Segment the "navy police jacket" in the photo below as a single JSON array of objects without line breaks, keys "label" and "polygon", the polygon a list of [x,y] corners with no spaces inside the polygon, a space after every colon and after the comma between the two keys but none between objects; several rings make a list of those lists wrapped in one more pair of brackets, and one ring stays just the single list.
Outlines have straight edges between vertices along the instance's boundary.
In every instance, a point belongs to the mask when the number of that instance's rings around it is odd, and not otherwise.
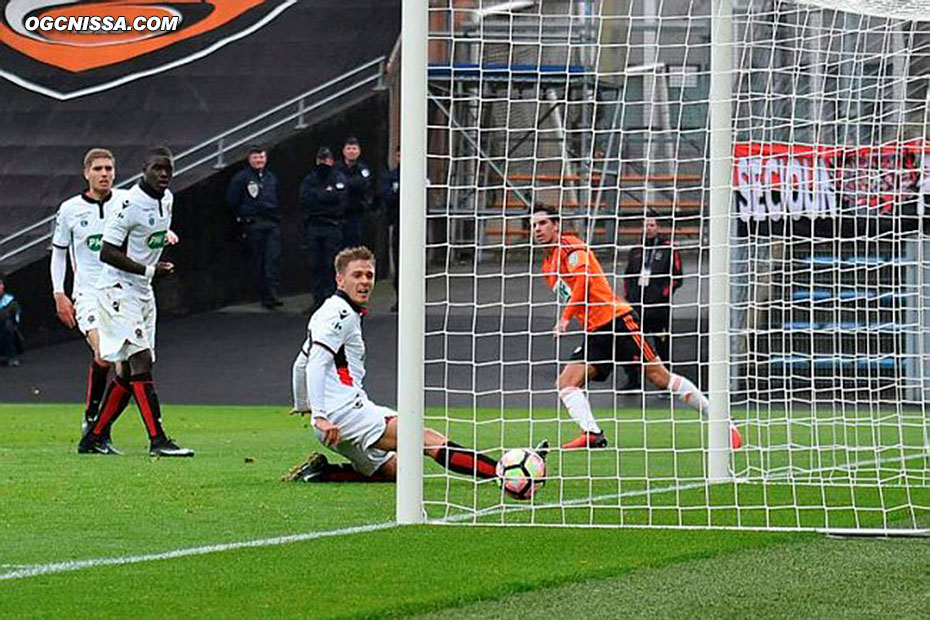
[{"label": "navy police jacket", "polygon": [[266,168],[261,173],[248,166],[233,176],[227,191],[227,201],[240,217],[249,218],[262,218],[276,220],[280,220],[280,212],[278,196],[278,183],[275,175]]},{"label": "navy police jacket", "polygon": [[301,183],[299,193],[299,200],[305,222],[312,222],[336,224],[341,225],[344,219],[347,195],[347,184],[344,175],[333,167],[323,164],[319,164],[304,177]]},{"label": "navy police jacket", "polygon": [[368,210],[372,201],[372,191],[374,179],[370,167],[361,159],[356,160],[355,166],[350,167],[346,165],[344,159],[340,158],[334,165],[334,169],[344,175],[347,183],[347,190],[346,213],[351,214],[358,214]]}]

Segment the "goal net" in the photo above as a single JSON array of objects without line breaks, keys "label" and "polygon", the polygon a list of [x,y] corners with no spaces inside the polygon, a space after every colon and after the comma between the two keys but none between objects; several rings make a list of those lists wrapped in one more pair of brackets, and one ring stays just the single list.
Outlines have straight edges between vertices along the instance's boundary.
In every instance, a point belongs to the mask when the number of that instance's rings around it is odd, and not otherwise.
[{"label": "goal net", "polygon": [[[930,529],[930,253],[923,216],[930,194],[928,122],[930,20],[929,0],[517,0],[430,0],[429,15],[426,146],[424,425],[493,456],[550,441],[545,486],[529,500],[513,500],[493,481],[448,472],[429,461],[424,464],[422,508],[430,521],[488,524],[717,527],[907,531]],[[615,339],[619,359],[604,364],[577,319],[557,338],[552,334],[571,297],[572,280],[543,277],[543,261],[553,248],[534,239],[533,215],[542,205],[559,210],[559,231],[585,242],[586,311],[605,301],[593,292],[597,261],[611,290],[637,312]],[[607,447],[565,448],[583,429],[602,431]],[[647,350],[662,357],[664,372],[651,371]],[[634,356],[626,344],[646,338]]]}]

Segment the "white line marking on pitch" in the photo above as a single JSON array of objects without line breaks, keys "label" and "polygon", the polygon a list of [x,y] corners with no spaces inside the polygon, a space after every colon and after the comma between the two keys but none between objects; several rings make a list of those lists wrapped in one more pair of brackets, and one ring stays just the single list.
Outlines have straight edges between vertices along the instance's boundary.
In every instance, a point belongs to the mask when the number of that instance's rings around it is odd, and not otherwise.
[{"label": "white line marking on pitch", "polygon": [[115,566],[174,559],[178,558],[216,553],[239,549],[283,545],[322,538],[350,535],[388,529],[397,525],[393,522],[381,523],[333,530],[312,532],[262,539],[204,546],[143,555],[78,560],[38,565],[26,566],[16,570],[0,574],[0,581],[20,579],[50,574],[75,571],[104,566]]},{"label": "white line marking on pitch", "polygon": [[[13,580],[98,567],[125,565],[216,553],[239,549],[283,545],[310,540],[383,530],[398,526],[394,521],[333,530],[322,531],[182,549],[159,553],[61,562],[39,565],[25,565],[3,564],[0,568],[18,568],[12,571],[0,574],[0,581]],[[715,483],[701,481],[682,485],[675,485],[571,500],[558,504],[540,504],[525,506],[512,505],[490,507],[473,513],[466,513],[427,522],[427,524],[440,524],[474,520],[498,512],[528,511],[549,508],[583,505],[605,500],[681,491],[711,486]],[[855,462],[855,466],[893,461],[904,461],[929,456],[925,454]],[[745,482],[734,478],[735,483]]]}]

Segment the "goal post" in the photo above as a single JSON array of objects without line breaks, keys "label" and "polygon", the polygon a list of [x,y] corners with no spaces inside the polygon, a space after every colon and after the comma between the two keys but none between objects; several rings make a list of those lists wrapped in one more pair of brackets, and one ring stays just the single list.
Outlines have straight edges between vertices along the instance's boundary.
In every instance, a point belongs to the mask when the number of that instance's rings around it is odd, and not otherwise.
[{"label": "goal post", "polygon": [[[872,533],[926,532],[930,527],[930,259],[924,211],[930,202],[930,0],[419,0],[403,4],[401,122],[401,232],[398,397],[399,422],[398,522],[764,529]],[[595,360],[579,324],[555,338],[552,329],[566,307],[565,278],[540,273],[548,249],[534,240],[531,215],[540,204],[559,209],[561,229],[585,243],[615,295],[630,299],[639,319],[632,339],[659,348],[670,378],[667,386],[639,359]],[[449,472],[421,456],[423,425],[496,458],[511,448],[531,449],[549,439],[547,484],[527,502],[508,497],[494,482]],[[579,389],[608,445],[595,450],[563,447],[592,422],[557,378],[571,361],[597,365]],[[644,225],[653,219],[669,245],[655,245]]]},{"label": "goal post", "polygon": [[400,179],[400,203],[403,207],[398,269],[401,275],[398,288],[398,429],[396,519],[399,524],[415,524],[424,521],[423,500],[423,464],[422,460],[424,397],[425,256],[426,198],[426,139],[428,7],[428,0],[409,0],[402,3],[402,33],[401,82],[402,102],[400,144],[403,161]]},{"label": "goal post", "polygon": [[733,168],[732,95],[733,58],[732,41],[732,9],[729,0],[711,0],[711,25],[710,83],[708,108],[709,138],[709,287],[708,397],[710,404],[707,457],[709,478],[714,481],[725,481],[731,476],[729,434],[730,407],[729,386],[729,273],[730,219],[732,192],[730,188]]}]

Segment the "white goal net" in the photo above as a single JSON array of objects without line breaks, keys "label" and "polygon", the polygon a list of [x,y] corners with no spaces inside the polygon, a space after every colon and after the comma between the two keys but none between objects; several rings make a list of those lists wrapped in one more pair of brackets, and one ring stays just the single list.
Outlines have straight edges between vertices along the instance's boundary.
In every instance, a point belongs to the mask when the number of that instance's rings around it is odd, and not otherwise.
[{"label": "white goal net", "polygon": [[[546,485],[528,501],[507,497],[493,479],[479,480],[424,462],[422,507],[429,520],[484,524],[719,527],[790,529],[924,530],[930,527],[930,251],[923,216],[930,197],[929,131],[930,20],[930,0],[581,0],[430,0],[429,15],[426,145],[424,425],[495,457],[549,440]],[[534,238],[533,215],[542,205],[558,211],[561,246],[585,242],[583,272],[544,278],[543,264],[552,247]],[[645,343],[635,352],[617,343],[618,359],[605,362],[577,319],[557,338],[552,330],[564,316],[576,281],[582,282],[588,333],[625,324],[615,342]],[[593,281],[605,281],[619,301],[610,307],[615,324],[592,319],[607,303]],[[601,431],[607,447],[562,447],[583,433]],[[641,355],[662,357],[664,372],[653,372]],[[636,321],[622,319],[628,303]]]}]

